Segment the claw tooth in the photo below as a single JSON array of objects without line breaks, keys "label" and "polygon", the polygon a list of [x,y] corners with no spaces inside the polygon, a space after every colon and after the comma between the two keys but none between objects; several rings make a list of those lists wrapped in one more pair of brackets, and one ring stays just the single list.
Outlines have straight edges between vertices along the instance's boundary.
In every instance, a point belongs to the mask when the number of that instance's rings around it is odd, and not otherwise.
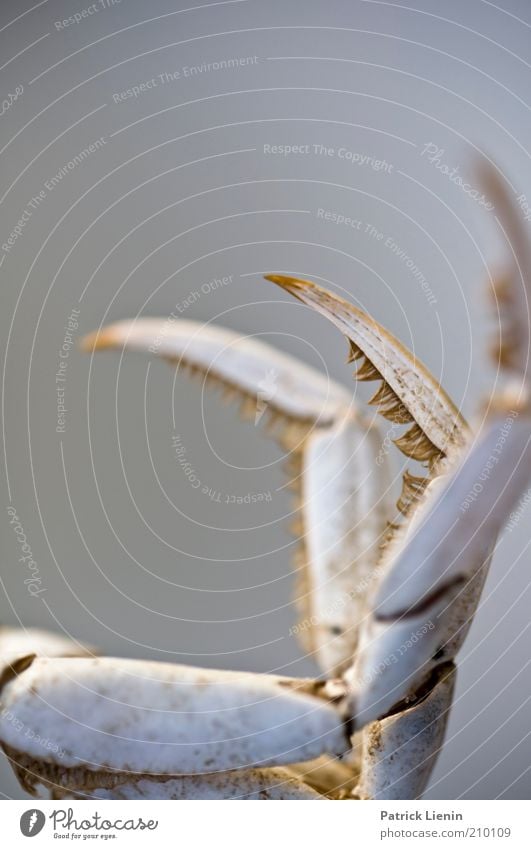
[{"label": "claw tooth", "polygon": [[296,568],[303,570],[306,566],[306,553],[304,545],[299,545],[295,550],[293,556],[293,562]]},{"label": "claw tooth", "polygon": [[[237,390],[233,387],[227,384],[223,384],[223,388],[221,394],[222,401],[226,403],[230,403],[237,398],[239,394]],[[219,383],[215,378],[213,381],[214,385]]]},{"label": "claw tooth", "polygon": [[301,445],[304,441],[309,431],[309,426],[296,422],[288,422],[279,437],[280,445],[287,451],[291,452],[299,449]]},{"label": "claw tooth", "polygon": [[369,381],[376,380],[381,378],[381,374],[375,367],[371,361],[366,357],[364,361],[358,368],[354,375],[357,380],[362,381]]},{"label": "claw tooth", "polygon": [[268,434],[271,434],[284,419],[283,415],[276,410],[269,407],[265,411],[267,418],[266,417],[265,429]]},{"label": "claw tooth", "polygon": [[294,512],[296,511],[300,511],[302,507],[302,494],[299,490],[299,492],[297,492],[292,500],[292,508]]},{"label": "claw tooth", "polygon": [[300,477],[296,477],[288,482],[286,485],[286,488],[300,496],[302,485]]},{"label": "claw tooth", "polygon": [[347,355],[347,365],[362,357],[363,353],[361,349],[351,340],[346,336],[349,347],[349,351]]},{"label": "claw tooth", "polygon": [[245,396],[241,404],[239,414],[241,419],[245,421],[254,421],[256,414],[256,404],[254,399],[248,396]]},{"label": "claw tooth", "polygon": [[304,522],[300,516],[296,516],[289,524],[288,527],[291,534],[296,537],[301,537],[305,534],[305,529]]},{"label": "claw tooth", "polygon": [[302,459],[300,454],[293,452],[292,451],[284,461],[283,466],[283,472],[290,477],[297,477],[301,474],[302,468]]}]

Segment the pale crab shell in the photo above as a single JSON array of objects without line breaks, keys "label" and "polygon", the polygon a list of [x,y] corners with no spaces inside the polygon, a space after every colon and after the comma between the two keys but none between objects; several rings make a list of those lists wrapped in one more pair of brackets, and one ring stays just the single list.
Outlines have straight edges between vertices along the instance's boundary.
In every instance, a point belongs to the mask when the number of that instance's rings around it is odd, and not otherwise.
[{"label": "pale crab shell", "polygon": [[[380,573],[376,566],[387,520],[390,514],[390,476],[388,466],[383,459],[380,430],[368,421],[362,426],[347,416],[329,429],[314,432],[307,442],[303,457],[302,478],[303,486],[301,511],[305,530],[305,545],[309,570],[312,576],[310,606],[313,644],[325,675],[338,674],[351,664],[356,650],[359,627],[367,611],[367,598]],[[380,452],[381,462],[375,462]]]},{"label": "pale crab shell", "polygon": [[[211,670],[147,661],[107,658],[52,659],[38,658],[23,672],[5,684],[1,694],[1,706],[21,724],[34,730],[35,739],[22,736],[15,725],[0,715],[0,740],[7,749],[57,767],[61,771],[81,767],[89,771],[113,771],[162,775],[192,774],[309,760],[327,751],[339,755],[349,749],[348,734],[336,702],[342,691],[329,698],[319,682],[248,673]],[[60,755],[42,749],[37,739],[45,736],[60,747]]]},{"label": "pale crab shell", "polygon": [[455,667],[449,664],[441,668],[439,680],[423,700],[366,727],[363,733],[360,780],[355,790],[356,795],[362,799],[384,800],[419,799],[423,794],[442,746],[453,697],[455,682]]},{"label": "pale crab shell", "polygon": [[[523,413],[506,432],[500,456],[500,433],[504,432],[505,419],[497,417],[486,427],[454,474],[435,486],[433,493],[418,512],[373,601],[373,609],[360,638],[360,649],[355,663],[345,676],[351,690],[357,726],[362,726],[388,712],[397,702],[411,695],[438,663],[452,659],[463,643],[477,606],[485,574],[497,536],[513,505],[528,484],[531,473],[531,420]],[[414,641],[414,650],[400,651],[414,636],[421,634]],[[499,456],[501,461],[492,463]]]}]

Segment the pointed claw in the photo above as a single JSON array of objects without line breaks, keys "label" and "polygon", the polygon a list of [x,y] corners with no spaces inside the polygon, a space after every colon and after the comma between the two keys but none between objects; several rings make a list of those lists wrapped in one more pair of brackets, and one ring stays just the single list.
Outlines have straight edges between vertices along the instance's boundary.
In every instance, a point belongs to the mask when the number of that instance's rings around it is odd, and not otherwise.
[{"label": "pointed claw", "polygon": [[382,558],[391,552],[423,498],[426,486],[431,479],[447,471],[461,455],[469,439],[468,427],[457,409],[432,375],[401,343],[384,328],[358,308],[310,281],[276,274],[265,276],[326,317],[340,329],[350,343],[350,360],[362,360],[355,377],[362,380],[382,379],[382,384],[369,402],[376,407],[382,416],[396,424],[410,424],[408,430],[392,441],[403,454],[427,466],[428,476],[423,485],[409,486],[411,476],[407,471],[404,476],[403,492],[396,505],[403,516],[403,522],[389,524],[388,531],[383,540]]},{"label": "pointed claw", "polygon": [[100,351],[110,349],[116,346],[116,335],[112,325],[104,328],[94,331],[86,335],[80,340],[79,345],[80,350],[86,353],[91,353],[94,351]]},{"label": "pointed claw", "polygon": [[350,341],[354,348],[354,353],[361,351],[366,359],[357,375],[363,379],[382,379],[404,412],[409,414],[411,420],[417,423],[438,452],[447,455],[458,455],[467,443],[467,426],[458,410],[432,375],[396,338],[374,320],[352,304],[310,281],[276,274],[266,276],[267,280],[275,283],[333,322]]},{"label": "pointed claw", "polygon": [[221,327],[180,319],[143,318],[117,322],[90,334],[81,340],[81,348],[86,351],[117,350],[132,350],[161,357],[179,366],[189,366],[208,381],[212,378],[238,393],[254,405],[253,416],[267,408],[287,419],[305,423],[310,426],[328,426],[351,405],[350,396],[346,389],[307,365],[259,340]]}]

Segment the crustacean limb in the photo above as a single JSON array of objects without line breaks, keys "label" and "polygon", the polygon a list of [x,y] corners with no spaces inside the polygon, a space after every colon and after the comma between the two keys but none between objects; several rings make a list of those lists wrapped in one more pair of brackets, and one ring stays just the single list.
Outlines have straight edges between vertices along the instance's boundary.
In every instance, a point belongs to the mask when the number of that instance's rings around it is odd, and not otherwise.
[{"label": "crustacean limb", "polygon": [[[416,798],[430,775],[423,765],[432,764],[442,738],[452,698],[449,673],[441,679],[441,670],[447,669],[464,641],[474,615],[499,532],[511,508],[529,481],[531,465],[531,422],[526,371],[529,352],[529,249],[520,223],[495,174],[489,178],[513,246],[516,261],[501,290],[503,321],[500,346],[496,350],[498,361],[520,375],[516,385],[496,397],[481,435],[467,452],[468,430],[458,411],[426,370],[386,331],[352,305],[312,283],[280,275],[269,275],[270,279],[333,321],[349,338],[354,359],[366,357],[361,367],[361,379],[383,378],[383,384],[371,402],[384,405],[383,413],[400,422],[413,421],[413,427],[396,443],[401,450],[428,465],[429,477],[413,499],[406,499],[407,523],[391,532],[393,543],[383,555],[382,579],[370,601],[371,611],[362,626],[358,650],[352,667],[344,676],[350,687],[353,725],[363,729],[360,794],[384,793],[386,798]],[[424,732],[411,734],[409,757],[410,769],[403,775],[399,762],[396,780],[387,781],[384,765],[395,751],[396,740],[408,736],[415,720],[430,704],[438,707]]]},{"label": "crustacean limb", "polygon": [[209,384],[218,385],[232,397],[240,398],[243,414],[255,422],[257,411],[273,416],[272,433],[289,454],[288,463],[298,510],[290,529],[298,536],[296,559],[298,577],[295,594],[300,620],[293,630],[326,675],[336,675],[349,665],[357,644],[358,626],[365,612],[365,600],[375,576],[374,568],[391,513],[389,494],[389,461],[385,455],[376,463],[382,442],[378,427],[361,414],[352,401],[348,390],[296,359],[278,351],[263,342],[217,326],[176,319],[140,319],[112,324],[83,339],[84,350],[114,349],[154,354],[179,367],[185,367]]},{"label": "crustacean limb", "polygon": [[[29,656],[11,664],[9,674],[4,676],[1,694],[0,740],[24,787],[34,793],[43,787],[82,791],[104,786],[119,774],[122,783],[150,777],[186,776],[307,761],[326,753],[338,756],[350,749],[348,730],[343,711],[345,686],[311,680],[204,669],[150,661],[109,658],[37,658]],[[21,735],[19,728],[31,728],[32,735]],[[52,742],[43,748],[42,739]]]},{"label": "crustacean limb", "polygon": [[[255,415],[256,398],[274,411],[278,441],[298,458],[308,596],[312,604],[311,643],[323,668],[342,675],[327,681],[216,671],[143,661],[93,658],[64,638],[19,639],[12,633],[0,648],[0,741],[26,790],[59,798],[298,798],[396,799],[420,797],[442,744],[455,681],[454,661],[472,621],[500,527],[531,477],[531,415],[528,386],[529,321],[521,315],[529,294],[527,242],[499,182],[493,176],[490,184],[513,247],[515,265],[497,290],[503,322],[497,361],[516,375],[512,388],[496,397],[479,436],[473,441],[461,415],[432,376],[394,337],[352,305],[311,283],[273,274],[269,278],[332,320],[350,339],[352,359],[364,359],[357,378],[384,381],[371,401],[387,419],[410,428],[395,444],[407,455],[427,466],[426,479],[406,473],[398,507],[405,521],[390,528],[377,567],[375,554],[384,524],[376,477],[368,494],[362,490],[376,447],[376,433],[351,405],[345,390],[304,366],[236,333],[180,321],[164,331],[158,319],[116,324],[87,339],[86,347],[132,347],[183,363],[243,396],[246,414]],[[324,469],[332,476],[333,521],[321,522],[324,489],[330,484]],[[278,377],[271,393],[258,393],[272,362]],[[356,580],[361,590],[355,604],[341,608],[337,601],[355,594]]]}]

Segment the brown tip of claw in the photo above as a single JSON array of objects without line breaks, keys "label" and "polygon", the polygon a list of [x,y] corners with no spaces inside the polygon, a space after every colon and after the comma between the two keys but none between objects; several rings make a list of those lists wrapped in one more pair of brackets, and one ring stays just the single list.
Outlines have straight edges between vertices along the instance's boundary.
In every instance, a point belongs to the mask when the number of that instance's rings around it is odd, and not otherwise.
[{"label": "brown tip of claw", "polygon": [[299,291],[310,289],[314,286],[311,281],[303,280],[286,275],[276,274],[269,274],[264,275],[264,279],[274,283],[297,297]]},{"label": "brown tip of claw", "polygon": [[263,278],[278,285],[282,287],[286,287],[297,282],[297,280],[289,275],[275,274],[266,274]]},{"label": "brown tip of claw", "polygon": [[35,654],[29,654],[10,663],[3,669],[0,675],[0,693],[6,685],[13,679],[17,677],[29,667],[33,662],[36,656]]},{"label": "brown tip of claw", "polygon": [[292,279],[285,275],[275,274],[264,274],[264,279],[282,286],[284,282]]},{"label": "brown tip of claw", "polygon": [[81,351],[89,353],[98,350],[104,350],[113,347],[115,343],[115,336],[111,329],[105,328],[101,330],[92,332],[84,336],[79,342],[79,347]]}]

